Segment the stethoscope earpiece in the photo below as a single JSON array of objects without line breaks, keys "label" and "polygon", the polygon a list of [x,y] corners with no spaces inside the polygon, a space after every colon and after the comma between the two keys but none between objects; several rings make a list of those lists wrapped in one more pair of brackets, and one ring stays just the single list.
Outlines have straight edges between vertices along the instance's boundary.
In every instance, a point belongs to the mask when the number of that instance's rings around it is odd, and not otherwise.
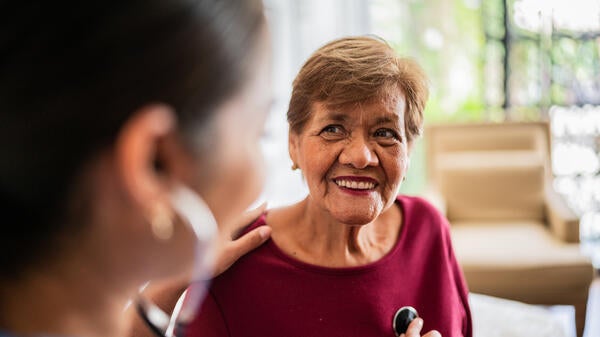
[{"label": "stethoscope earpiece", "polygon": [[402,334],[406,333],[408,327],[412,321],[418,317],[417,310],[410,306],[406,306],[399,309],[395,314],[393,320],[393,329],[395,333],[398,337]]}]

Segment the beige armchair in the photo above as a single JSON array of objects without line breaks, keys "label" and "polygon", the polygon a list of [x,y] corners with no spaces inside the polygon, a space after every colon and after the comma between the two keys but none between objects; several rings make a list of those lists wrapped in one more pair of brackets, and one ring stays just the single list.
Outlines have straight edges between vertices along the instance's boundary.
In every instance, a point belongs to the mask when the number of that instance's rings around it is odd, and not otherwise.
[{"label": "beige armchair", "polygon": [[464,271],[470,291],[535,304],[566,304],[575,306],[578,335],[582,336],[589,287],[593,277],[593,266],[579,251],[579,220],[552,187],[549,124],[540,123],[521,123],[438,125],[428,127],[425,132],[428,174],[431,185],[428,191],[429,198],[447,215],[452,227],[452,235],[457,257]]}]

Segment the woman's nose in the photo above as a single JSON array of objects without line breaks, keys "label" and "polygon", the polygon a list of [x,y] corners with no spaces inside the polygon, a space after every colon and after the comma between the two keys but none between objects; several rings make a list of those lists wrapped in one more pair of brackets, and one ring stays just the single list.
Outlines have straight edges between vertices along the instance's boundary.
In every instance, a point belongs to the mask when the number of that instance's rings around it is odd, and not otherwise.
[{"label": "woman's nose", "polygon": [[354,168],[361,169],[365,168],[369,166],[375,166],[379,164],[378,158],[376,154],[370,147],[367,141],[362,137],[358,137],[351,140],[344,148],[339,157],[339,160],[341,164],[354,166]]}]

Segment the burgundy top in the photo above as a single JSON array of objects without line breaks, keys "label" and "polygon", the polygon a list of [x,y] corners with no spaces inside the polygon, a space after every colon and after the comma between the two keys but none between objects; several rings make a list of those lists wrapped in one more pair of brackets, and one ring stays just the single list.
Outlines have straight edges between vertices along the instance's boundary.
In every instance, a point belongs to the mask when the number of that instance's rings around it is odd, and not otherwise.
[{"label": "burgundy top", "polygon": [[[422,334],[433,329],[438,330],[443,337],[472,336],[472,327],[466,284],[453,252],[447,220],[432,206],[422,199],[414,197],[399,196],[396,203],[402,210],[404,222],[397,242],[389,253],[374,263],[356,267],[332,268],[304,263],[286,254],[271,240],[239,260],[227,271],[215,279],[199,314],[189,328],[188,337],[230,336],[235,337],[335,337],[395,337],[392,324],[395,311],[404,306],[413,306],[425,322]],[[250,226],[249,230],[265,224],[265,215]]]}]

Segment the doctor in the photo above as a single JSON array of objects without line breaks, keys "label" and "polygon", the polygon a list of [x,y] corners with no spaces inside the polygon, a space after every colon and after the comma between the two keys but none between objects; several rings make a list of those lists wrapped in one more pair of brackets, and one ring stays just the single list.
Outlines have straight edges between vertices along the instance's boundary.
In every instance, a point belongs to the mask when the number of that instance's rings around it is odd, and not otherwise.
[{"label": "doctor", "polygon": [[[259,141],[270,102],[270,75],[269,42],[261,0],[148,0],[140,1],[111,0],[98,2],[64,1],[22,1],[0,7],[0,208],[2,220],[0,239],[0,336],[123,336],[128,330],[124,307],[146,281],[186,277],[196,261],[193,253],[199,249],[196,233],[203,225],[181,213],[181,209],[194,210],[222,224],[230,223],[257,197],[263,180]],[[252,232],[240,240],[220,245],[219,269],[268,237],[270,229]],[[223,234],[234,229],[221,228]]]}]

